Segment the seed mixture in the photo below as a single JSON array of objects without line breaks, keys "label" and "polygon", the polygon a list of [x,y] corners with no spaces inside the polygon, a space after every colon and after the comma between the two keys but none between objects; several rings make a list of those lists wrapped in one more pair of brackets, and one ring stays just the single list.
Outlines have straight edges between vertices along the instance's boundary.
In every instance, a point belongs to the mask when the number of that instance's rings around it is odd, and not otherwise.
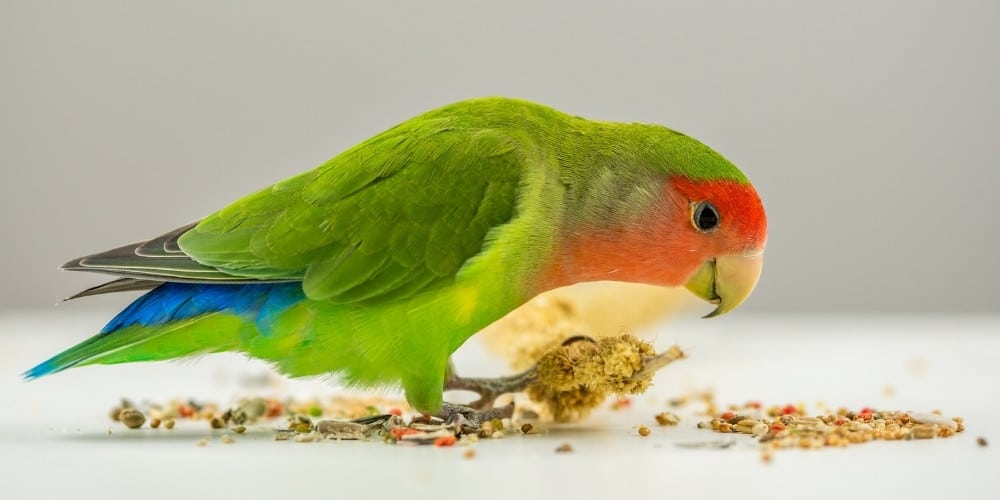
[{"label": "seed mixture", "polygon": [[698,428],[724,434],[743,434],[751,436],[761,444],[763,462],[769,462],[773,451],[780,449],[818,449],[828,447],[843,447],[875,441],[891,441],[921,439],[947,438],[966,430],[962,417],[946,417],[936,410],[928,413],[890,410],[878,410],[866,407],[856,411],[844,407],[833,410],[823,410],[810,415],[803,405],[763,406],[758,402],[750,402],[743,405],[732,406],[726,411],[718,413],[714,403],[709,396],[705,401],[712,418],[698,422]]},{"label": "seed mixture", "polygon": [[[208,431],[222,431],[219,442],[225,444],[236,443],[236,436],[256,430],[257,435],[262,430],[270,434],[275,441],[290,441],[298,443],[309,443],[327,440],[379,440],[387,443],[400,444],[429,445],[445,447],[475,443],[481,438],[496,439],[504,437],[504,429],[516,429],[509,419],[492,419],[473,427],[462,416],[447,420],[416,414],[407,420],[402,416],[410,411],[404,402],[385,398],[337,396],[323,402],[316,400],[301,401],[269,399],[256,397],[243,399],[226,409],[214,402],[183,401],[175,400],[165,404],[147,403],[142,408],[126,399],[108,414],[114,419],[132,429],[140,429],[150,415],[150,429],[173,429],[176,421],[199,423]],[[521,434],[539,434],[532,424],[526,423],[520,426]],[[201,438],[195,444],[203,447],[210,443],[210,438]]]}]

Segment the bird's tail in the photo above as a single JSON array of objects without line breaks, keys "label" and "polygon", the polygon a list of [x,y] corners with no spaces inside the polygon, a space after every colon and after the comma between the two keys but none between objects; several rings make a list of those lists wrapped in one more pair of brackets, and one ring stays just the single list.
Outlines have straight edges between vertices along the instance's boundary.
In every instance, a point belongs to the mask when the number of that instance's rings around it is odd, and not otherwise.
[{"label": "bird's tail", "polygon": [[165,283],[138,298],[104,327],[100,333],[35,366],[22,375],[28,380],[61,371],[74,366],[171,359],[200,354],[237,350],[270,331],[271,322],[281,312],[304,299],[300,283],[232,284],[209,284]]}]

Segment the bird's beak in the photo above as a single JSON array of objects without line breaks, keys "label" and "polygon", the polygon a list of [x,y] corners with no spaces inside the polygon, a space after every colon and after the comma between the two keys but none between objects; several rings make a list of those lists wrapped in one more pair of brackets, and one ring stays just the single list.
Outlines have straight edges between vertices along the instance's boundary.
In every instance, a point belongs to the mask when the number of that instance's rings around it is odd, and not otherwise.
[{"label": "bird's beak", "polygon": [[719,316],[738,307],[752,292],[759,278],[762,267],[762,251],[757,251],[749,254],[720,256],[704,262],[690,279],[686,282],[685,287],[704,300],[717,305],[716,309],[704,317],[707,318]]}]

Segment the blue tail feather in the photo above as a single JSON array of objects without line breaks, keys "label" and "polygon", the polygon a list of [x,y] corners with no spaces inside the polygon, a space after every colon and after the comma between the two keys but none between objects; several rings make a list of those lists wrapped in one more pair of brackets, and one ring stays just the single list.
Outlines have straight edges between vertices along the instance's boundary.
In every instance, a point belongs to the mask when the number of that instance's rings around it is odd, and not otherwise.
[{"label": "blue tail feather", "polygon": [[249,319],[260,322],[304,299],[300,283],[278,283],[229,285],[215,284],[166,283],[137,299],[108,323],[100,332],[104,335],[132,325],[157,326],[214,312],[227,312],[238,315],[251,315]]},{"label": "blue tail feather", "polygon": [[177,283],[165,283],[138,298],[112,319],[97,335],[70,349],[53,357],[26,371],[22,376],[26,379],[32,379],[63,370],[84,361],[90,357],[73,354],[77,348],[95,342],[111,341],[114,332],[133,326],[155,327],[216,312],[223,312],[243,317],[247,320],[255,323],[260,334],[268,335],[272,321],[280,313],[305,298],[300,282],[243,284],[238,285]]}]

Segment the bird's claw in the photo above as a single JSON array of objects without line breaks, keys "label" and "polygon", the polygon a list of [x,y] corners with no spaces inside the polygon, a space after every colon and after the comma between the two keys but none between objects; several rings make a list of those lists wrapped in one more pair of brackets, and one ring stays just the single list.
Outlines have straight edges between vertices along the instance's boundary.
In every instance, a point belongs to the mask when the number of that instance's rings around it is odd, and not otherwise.
[{"label": "bird's claw", "polygon": [[510,418],[513,414],[514,408],[514,402],[501,407],[494,407],[483,410],[477,409],[470,407],[445,402],[438,416],[450,425],[479,429],[483,423],[498,419]]}]

